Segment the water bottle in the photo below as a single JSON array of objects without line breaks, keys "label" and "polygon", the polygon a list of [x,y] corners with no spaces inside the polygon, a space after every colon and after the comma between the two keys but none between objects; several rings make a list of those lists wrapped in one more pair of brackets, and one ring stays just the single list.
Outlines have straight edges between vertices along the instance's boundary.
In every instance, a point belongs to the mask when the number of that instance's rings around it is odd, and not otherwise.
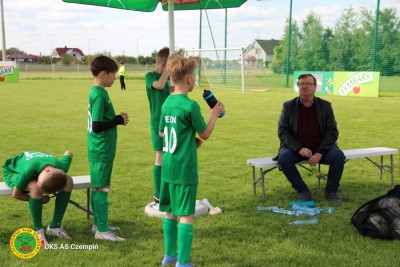
[{"label": "water bottle", "polygon": [[305,215],[314,216],[318,214],[317,210],[315,208],[311,208],[303,206],[294,205],[292,208],[295,212],[297,214],[301,215]]},{"label": "water bottle", "polygon": [[275,209],[279,209],[279,207],[277,206],[269,206],[265,207],[261,206],[257,206],[257,210],[260,211],[272,211],[275,207]]},{"label": "water bottle", "polygon": [[[214,95],[210,90],[204,89],[203,98],[207,103],[211,109],[216,105],[218,101]],[[225,112],[224,112],[218,116],[220,117],[218,118],[222,118],[225,114]]]},{"label": "water bottle", "polygon": [[295,204],[295,205],[292,206],[292,209],[298,214],[302,214],[312,216],[314,216],[322,212],[326,213],[333,214],[334,210],[334,208],[333,207],[323,208],[311,208],[304,206],[300,206]]},{"label": "water bottle", "polygon": [[277,213],[289,215],[293,215],[297,216],[299,215],[294,212],[296,211],[291,210],[286,210],[282,208],[276,207],[275,206],[272,210],[273,213]]},{"label": "water bottle", "polygon": [[290,223],[288,224],[292,225],[296,225],[309,224],[318,224],[318,219],[316,218],[314,218],[310,220],[297,220]]}]

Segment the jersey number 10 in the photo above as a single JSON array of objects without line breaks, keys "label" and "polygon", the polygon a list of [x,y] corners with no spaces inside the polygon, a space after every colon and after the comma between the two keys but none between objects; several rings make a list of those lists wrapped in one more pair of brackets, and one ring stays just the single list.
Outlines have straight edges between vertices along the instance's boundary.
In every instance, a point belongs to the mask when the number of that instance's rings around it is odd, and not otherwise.
[{"label": "jersey number 10", "polygon": [[177,137],[175,129],[172,126],[169,133],[168,132],[168,128],[166,127],[164,127],[164,141],[163,152],[168,152],[172,154],[175,150],[177,145]]}]

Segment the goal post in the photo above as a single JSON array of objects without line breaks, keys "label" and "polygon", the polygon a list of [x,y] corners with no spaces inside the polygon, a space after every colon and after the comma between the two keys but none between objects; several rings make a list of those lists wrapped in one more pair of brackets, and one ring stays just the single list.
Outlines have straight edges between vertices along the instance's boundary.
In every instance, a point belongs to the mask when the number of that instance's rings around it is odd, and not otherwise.
[{"label": "goal post", "polygon": [[187,56],[194,56],[199,58],[198,68],[196,71],[198,81],[198,85],[202,85],[207,84],[212,89],[223,89],[240,90],[245,93],[245,63],[243,57],[244,48],[211,48],[209,49],[189,49],[185,50]]},{"label": "goal post", "polygon": [[186,56],[194,56],[199,58],[198,67],[195,74],[198,76],[199,86],[207,86],[213,89],[235,90],[248,91],[269,91],[267,79],[272,77],[267,74],[271,73],[266,64],[263,60],[254,58],[250,55],[246,55],[244,48],[208,48],[206,49],[189,49],[185,50]]}]

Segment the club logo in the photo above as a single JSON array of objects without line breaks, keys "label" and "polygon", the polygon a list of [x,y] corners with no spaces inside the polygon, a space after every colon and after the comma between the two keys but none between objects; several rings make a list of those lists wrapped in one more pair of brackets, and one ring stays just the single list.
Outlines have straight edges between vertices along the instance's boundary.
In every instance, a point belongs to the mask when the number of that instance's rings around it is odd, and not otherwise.
[{"label": "club logo", "polygon": [[33,230],[29,228],[20,228],[14,232],[10,239],[10,247],[13,253],[18,257],[22,259],[28,259],[33,257],[39,252],[41,245],[40,239],[37,233]]}]

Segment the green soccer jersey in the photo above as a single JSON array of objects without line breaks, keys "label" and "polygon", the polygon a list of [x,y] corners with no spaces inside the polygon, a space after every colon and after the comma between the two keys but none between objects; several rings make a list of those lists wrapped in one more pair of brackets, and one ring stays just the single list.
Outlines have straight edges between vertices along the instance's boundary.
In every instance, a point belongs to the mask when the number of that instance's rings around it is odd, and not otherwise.
[{"label": "green soccer jersey", "polygon": [[153,82],[159,80],[162,74],[155,71],[151,71],[153,72],[148,72],[145,76],[146,90],[149,103],[150,111],[150,127],[153,129],[158,129],[160,118],[161,112],[161,108],[165,100],[170,94],[170,84],[168,79],[162,91],[152,87]]},{"label": "green soccer jersey", "polygon": [[200,107],[196,101],[189,99],[187,95],[181,94],[171,94],[166,100],[162,107],[160,124],[159,125],[159,131],[164,132],[163,142],[162,173],[162,181],[174,184],[195,185],[198,183],[198,171],[196,139],[195,138],[196,132],[201,133],[205,131],[207,126],[201,113]]},{"label": "green soccer jersey", "polygon": [[60,159],[48,154],[37,152],[25,152],[17,156],[8,159],[3,166],[4,179],[7,186],[11,188],[16,187],[18,190],[23,191],[25,190],[28,183],[33,180],[38,178],[39,174],[42,172],[45,167],[49,165],[62,170],[67,173],[72,160],[71,156],[65,155]]},{"label": "green soccer jersey", "polygon": [[88,155],[89,161],[113,161],[116,153],[117,133],[117,127],[113,127],[105,131],[97,133],[93,132],[92,127],[92,122],[106,122],[112,120],[116,115],[112,103],[106,90],[97,86],[92,86],[89,96],[88,115]]}]

